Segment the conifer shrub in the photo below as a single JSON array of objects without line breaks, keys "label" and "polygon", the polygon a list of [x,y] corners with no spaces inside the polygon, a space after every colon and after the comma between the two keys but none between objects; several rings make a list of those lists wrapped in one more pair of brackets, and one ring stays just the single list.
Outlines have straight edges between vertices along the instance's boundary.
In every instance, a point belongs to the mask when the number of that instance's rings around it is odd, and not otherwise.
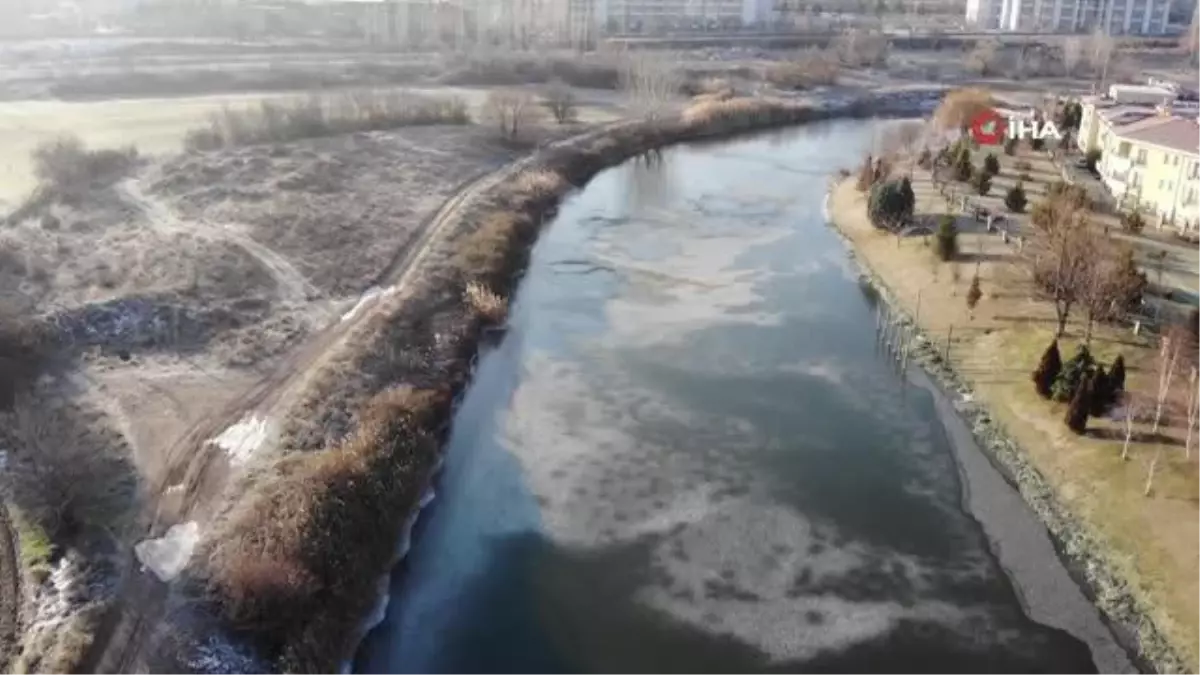
[{"label": "conifer shrub", "polygon": [[1062,362],[1058,346],[1057,340],[1053,340],[1044,352],[1039,363],[1032,376],[1036,391],[1043,399],[1051,399],[1053,392],[1053,387],[1062,369]]}]

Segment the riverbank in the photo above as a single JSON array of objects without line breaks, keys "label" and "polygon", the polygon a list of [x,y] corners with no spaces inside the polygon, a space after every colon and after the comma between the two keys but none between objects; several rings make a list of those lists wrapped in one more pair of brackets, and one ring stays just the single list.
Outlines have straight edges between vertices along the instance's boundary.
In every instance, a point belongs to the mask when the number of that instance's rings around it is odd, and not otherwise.
[{"label": "riverbank", "polygon": [[[305,378],[305,388],[282,427],[281,452],[234,482],[202,554],[185,576],[203,588],[209,611],[223,618],[231,642],[248,645],[256,660],[281,670],[327,671],[339,668],[355,650],[362,621],[377,604],[377,579],[392,566],[405,519],[415,508],[433,469],[456,399],[470,378],[470,365],[485,328],[503,320],[504,300],[515,286],[540,226],[564,195],[600,171],[646,151],[668,145],[838,117],[915,114],[930,102],[907,91],[903,96],[819,107],[761,100],[736,100],[697,104],[679,116],[614,124],[550,146],[503,172],[457,211],[421,261],[421,272],[402,288],[382,290],[378,308],[359,334],[346,336],[318,370]],[[194,651],[207,643],[198,634],[193,641],[175,639],[167,663],[195,667]],[[286,583],[253,572],[269,568],[291,570]],[[395,429],[403,430],[404,441],[393,442]],[[480,304],[477,299],[495,294],[495,302]]]},{"label": "riverbank", "polygon": [[[1021,347],[1042,348],[1050,339],[1035,315],[1018,322],[1004,313],[1005,297],[1025,303],[1028,293],[1012,275],[1004,253],[985,249],[985,235],[959,236],[959,249],[976,260],[985,295],[973,317],[968,314],[965,300],[967,279],[951,264],[948,279],[940,278],[943,266],[919,239],[902,240],[873,228],[866,216],[865,198],[848,178],[831,188],[828,218],[853,249],[865,277],[884,297],[903,325],[917,327],[913,358],[943,387],[958,398],[955,404],[978,441],[1050,531],[1061,556],[1095,602],[1148,667],[1164,672],[1195,671],[1194,612],[1187,609],[1196,598],[1185,571],[1163,563],[1172,559],[1163,546],[1187,547],[1195,537],[1194,505],[1164,500],[1169,507],[1194,509],[1189,522],[1177,513],[1172,518],[1191,523],[1191,540],[1163,542],[1161,527],[1126,528],[1127,515],[1115,523],[1111,518],[1115,505],[1133,504],[1131,511],[1142,511],[1141,482],[1135,478],[1120,484],[1095,477],[1106,492],[1078,484],[1082,476],[1096,473],[1091,465],[1066,461],[1078,450],[1050,405],[1023,405],[1019,393],[1030,387],[1027,374],[1034,366]],[[1121,348],[1129,359],[1130,343],[1108,344],[1098,338],[1094,349],[1106,360]],[[1095,441],[1101,454],[1094,462],[1115,462],[1120,450],[1106,447],[1117,440]]]}]

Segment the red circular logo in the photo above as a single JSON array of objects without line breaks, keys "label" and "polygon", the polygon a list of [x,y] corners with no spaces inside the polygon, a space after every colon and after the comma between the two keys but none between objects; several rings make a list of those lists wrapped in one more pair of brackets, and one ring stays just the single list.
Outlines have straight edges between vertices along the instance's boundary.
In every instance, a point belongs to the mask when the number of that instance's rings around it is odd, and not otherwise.
[{"label": "red circular logo", "polygon": [[1002,143],[1007,133],[1007,124],[1004,118],[992,109],[980,113],[971,121],[970,132],[973,139],[980,145],[996,145]]}]

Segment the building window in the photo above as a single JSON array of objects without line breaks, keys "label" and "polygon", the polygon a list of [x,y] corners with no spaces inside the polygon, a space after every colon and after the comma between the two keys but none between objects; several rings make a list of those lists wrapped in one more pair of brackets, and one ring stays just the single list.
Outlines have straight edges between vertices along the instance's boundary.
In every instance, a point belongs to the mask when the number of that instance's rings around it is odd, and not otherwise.
[{"label": "building window", "polygon": [[1172,166],[1178,166],[1180,158],[1177,155],[1172,157]]},{"label": "building window", "polygon": [[1160,180],[1158,186],[1160,190],[1164,189],[1164,188],[1166,181],[1164,180]]},{"label": "building window", "polygon": [[1135,162],[1140,165],[1145,165],[1147,162],[1147,151],[1144,149],[1139,149],[1137,152]]}]

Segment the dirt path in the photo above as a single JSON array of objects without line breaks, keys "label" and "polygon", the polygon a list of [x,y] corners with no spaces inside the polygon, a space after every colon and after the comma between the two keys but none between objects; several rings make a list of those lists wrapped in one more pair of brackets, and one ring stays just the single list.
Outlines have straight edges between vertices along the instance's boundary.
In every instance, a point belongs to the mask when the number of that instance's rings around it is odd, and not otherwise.
[{"label": "dirt path", "polygon": [[[309,381],[374,314],[384,296],[400,292],[429,253],[431,241],[463,212],[464,207],[474,199],[515,174],[529,162],[528,158],[477,178],[448,200],[381,276],[383,290],[363,299],[356,311],[318,333],[266,377],[236,398],[222,413],[202,419],[166,451],[164,481],[151,489],[147,503],[153,518],[149,536],[157,536],[170,525],[200,516],[199,512],[221,494],[228,472],[227,463],[214,461],[225,452],[211,441],[225,429],[250,415],[267,420],[279,419],[304,391]],[[92,672],[136,672],[144,667],[143,647],[158,624],[168,587],[131,557],[128,578],[124,581],[117,607],[97,634],[92,653],[84,670]],[[136,181],[123,184],[124,194],[141,208],[158,227],[177,232],[184,224],[160,201],[140,191]],[[281,287],[298,291],[297,285],[281,283]],[[162,499],[168,490],[179,499]],[[280,266],[266,265],[273,273],[280,272]],[[237,238],[226,236],[227,240],[240,243]]]},{"label": "dirt path", "polygon": [[144,215],[153,229],[164,236],[189,236],[219,242],[227,242],[238,246],[254,258],[273,278],[284,302],[301,303],[317,296],[317,291],[300,272],[282,255],[256,241],[243,231],[243,226],[227,223],[214,223],[202,220],[192,221],[182,218],[171,206],[161,199],[145,192],[139,179],[129,179],[118,185],[121,195]]},{"label": "dirt path", "polygon": [[19,639],[20,582],[20,569],[15,534],[11,524],[7,508],[0,503],[0,666],[4,666],[6,672],[11,672],[10,661],[15,657]]}]

